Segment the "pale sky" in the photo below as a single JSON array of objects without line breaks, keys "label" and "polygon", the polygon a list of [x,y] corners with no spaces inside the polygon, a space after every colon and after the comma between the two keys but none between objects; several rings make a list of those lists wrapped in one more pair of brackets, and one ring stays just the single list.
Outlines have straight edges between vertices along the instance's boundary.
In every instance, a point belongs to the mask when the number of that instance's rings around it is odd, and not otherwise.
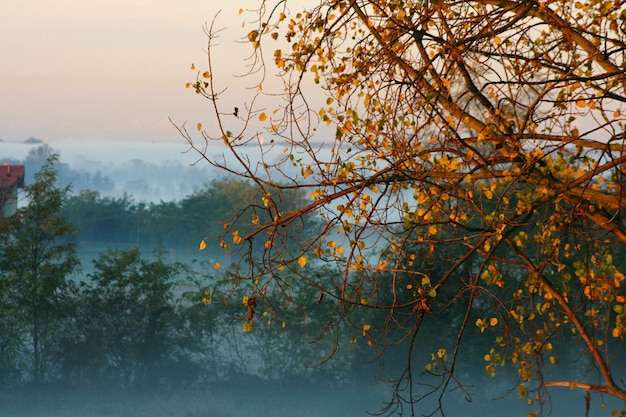
[{"label": "pale sky", "polygon": [[[37,137],[51,144],[66,139],[83,140],[98,139],[173,142],[182,140],[167,120],[168,116],[178,122],[188,121],[193,127],[197,122],[210,123],[206,103],[190,90],[185,89],[185,82],[195,80],[195,73],[189,69],[192,62],[199,68],[205,60],[206,37],[201,27],[222,8],[218,25],[229,28],[221,40],[221,50],[228,53],[217,64],[223,73],[235,73],[249,47],[235,41],[246,33],[241,27],[244,17],[237,14],[239,7],[257,4],[252,0],[227,1],[199,0],[0,0],[0,139],[7,141],[22,141],[30,137]],[[228,79],[234,92],[242,79],[224,76],[223,83]],[[233,91],[233,106],[238,99]]]}]

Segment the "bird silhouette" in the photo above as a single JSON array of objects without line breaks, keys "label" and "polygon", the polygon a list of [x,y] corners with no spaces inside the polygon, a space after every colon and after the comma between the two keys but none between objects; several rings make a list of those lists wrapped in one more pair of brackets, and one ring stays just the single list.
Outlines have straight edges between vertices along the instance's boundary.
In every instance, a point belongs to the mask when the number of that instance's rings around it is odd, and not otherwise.
[{"label": "bird silhouette", "polygon": [[233,115],[236,117],[238,117],[238,113],[239,111],[238,107],[234,107],[234,110]]}]

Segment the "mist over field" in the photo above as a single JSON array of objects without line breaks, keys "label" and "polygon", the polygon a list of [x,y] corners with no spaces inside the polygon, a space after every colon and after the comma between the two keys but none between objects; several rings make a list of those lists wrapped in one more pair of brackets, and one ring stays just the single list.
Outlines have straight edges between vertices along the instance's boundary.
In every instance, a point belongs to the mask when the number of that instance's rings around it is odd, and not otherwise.
[{"label": "mist over field", "polygon": [[[71,185],[74,193],[87,188],[99,192],[104,196],[113,196],[118,197],[128,194],[138,201],[169,201],[182,198],[200,188],[212,179],[224,177],[225,173],[211,166],[181,138],[179,142],[158,143],[141,141],[111,141],[95,139],[70,139],[49,144],[42,140],[32,138],[22,142],[0,141],[0,163],[27,163],[26,182],[32,181],[33,175],[43,163],[46,154],[55,153],[59,155],[59,179],[61,184]],[[218,161],[234,162],[221,144],[211,144],[206,150],[206,155]],[[262,150],[269,153],[264,157],[270,161],[284,156],[282,146],[266,147]],[[249,146],[250,160],[258,160],[261,150],[256,146]],[[65,178],[66,171],[69,176]]]},{"label": "mist over field", "polygon": [[[216,239],[222,228],[220,222],[235,210],[220,203],[230,200],[239,204],[256,197],[245,185],[228,178],[185,151],[185,143],[173,144],[71,141],[56,144],[0,142],[0,162],[26,164],[28,184],[50,152],[61,155],[56,165],[60,185],[73,189],[60,214],[77,227],[75,239],[82,269],[72,276],[71,315],[57,331],[47,381],[36,384],[29,382],[23,359],[1,360],[0,416],[46,417],[149,417],[326,417],[365,416],[383,411],[395,416],[400,410],[383,408],[394,396],[392,381],[400,376],[408,354],[403,348],[387,351],[384,366],[369,363],[377,356],[354,331],[338,341],[333,359],[320,366],[334,347],[332,333],[318,339],[315,331],[333,306],[330,301],[316,302],[317,293],[302,292],[304,303],[313,303],[321,317],[292,316],[282,325],[269,319],[270,306],[259,306],[260,319],[253,332],[243,332],[241,298],[247,293],[241,287],[224,306],[216,301],[228,287],[213,267],[217,262],[227,266],[237,258],[225,256]],[[504,415],[525,415],[533,409],[514,389],[518,376],[503,369],[504,375],[494,379],[487,375],[481,351],[484,341],[473,326],[467,337],[477,342],[472,356],[458,358],[459,386],[439,398],[439,393],[419,403],[415,409],[426,416],[441,405],[446,416],[498,417]],[[423,368],[436,350],[450,343],[442,320],[423,331],[432,335],[432,343],[413,352],[417,388],[425,393],[437,390],[441,381]],[[554,387],[545,414],[561,417],[577,416],[587,406],[583,391]],[[552,368],[556,375],[582,376],[592,368],[574,355]],[[620,407],[620,401],[595,395],[590,404],[589,416],[603,416]],[[205,238],[210,248],[200,253],[197,244]],[[398,395],[409,395],[401,386]]]}]

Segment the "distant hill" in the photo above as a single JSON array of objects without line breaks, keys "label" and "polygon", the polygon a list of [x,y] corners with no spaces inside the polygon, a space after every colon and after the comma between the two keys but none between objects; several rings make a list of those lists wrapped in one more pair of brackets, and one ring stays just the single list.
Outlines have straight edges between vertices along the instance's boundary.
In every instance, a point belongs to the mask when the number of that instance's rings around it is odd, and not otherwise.
[{"label": "distant hill", "polygon": [[24,143],[29,144],[39,144],[44,143],[44,141],[40,139],[33,137],[27,138],[29,139],[24,140]]}]

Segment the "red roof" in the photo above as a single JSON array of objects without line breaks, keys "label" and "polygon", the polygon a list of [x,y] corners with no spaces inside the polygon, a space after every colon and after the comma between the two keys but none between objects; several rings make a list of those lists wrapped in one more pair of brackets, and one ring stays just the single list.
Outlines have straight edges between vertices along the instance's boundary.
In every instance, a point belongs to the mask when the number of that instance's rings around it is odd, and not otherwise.
[{"label": "red roof", "polygon": [[14,186],[21,187],[24,185],[25,167],[22,165],[16,165],[0,164],[0,188],[10,188]]}]

